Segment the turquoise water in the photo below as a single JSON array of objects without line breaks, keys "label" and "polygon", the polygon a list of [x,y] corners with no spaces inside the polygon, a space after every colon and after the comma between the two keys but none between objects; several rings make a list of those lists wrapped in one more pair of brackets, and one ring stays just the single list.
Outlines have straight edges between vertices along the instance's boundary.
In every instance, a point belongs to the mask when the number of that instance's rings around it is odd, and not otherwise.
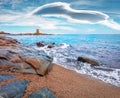
[{"label": "turquoise water", "polygon": [[98,34],[83,35],[73,34],[63,34],[65,35],[60,34],[58,35],[46,35],[34,36],[36,35],[30,36],[12,36],[12,37],[16,38],[20,41],[25,44],[34,44],[34,43],[39,41],[50,42],[56,42],[58,44],[65,43],[75,45],[73,44],[85,43],[83,44],[88,43],[94,43],[99,44],[103,44],[107,43],[105,44],[110,45],[116,44],[114,45],[120,45],[120,35],[118,34],[112,35],[114,34],[108,35],[109,34],[104,35],[106,34],[100,34],[102,35]]},{"label": "turquoise water", "polygon": [[57,44],[65,43],[74,47],[75,48],[78,55],[82,53],[87,56],[87,55],[90,56],[94,56],[92,57],[96,58],[101,61],[101,63],[105,64],[107,66],[116,68],[120,68],[120,35],[96,35],[98,34],[84,35],[71,34],[67,35],[68,34],[64,35],[50,35],[34,36],[19,36],[15,37],[17,36],[12,37],[17,39],[22,43],[28,45],[35,45],[36,42],[41,42],[41,41],[49,43],[51,42],[55,42]]},{"label": "turquoise water", "polygon": [[[95,34],[85,35],[71,34],[67,35],[67,34],[65,35],[46,35],[34,36],[36,35],[30,36],[12,36],[10,37],[15,38],[22,43],[38,50],[42,50],[46,52],[46,53],[54,58],[54,62],[62,65],[63,66],[72,70],[74,70],[79,73],[86,74],[99,79],[103,80],[103,81],[120,87],[120,35],[110,35],[104,34],[99,35]],[[89,64],[78,62],[77,59],[78,56],[82,56],[92,58],[98,60],[101,65],[100,67],[91,67]],[[48,49],[46,46],[41,48],[36,46],[36,42],[41,42],[48,43],[55,42],[57,46],[51,49]]]}]

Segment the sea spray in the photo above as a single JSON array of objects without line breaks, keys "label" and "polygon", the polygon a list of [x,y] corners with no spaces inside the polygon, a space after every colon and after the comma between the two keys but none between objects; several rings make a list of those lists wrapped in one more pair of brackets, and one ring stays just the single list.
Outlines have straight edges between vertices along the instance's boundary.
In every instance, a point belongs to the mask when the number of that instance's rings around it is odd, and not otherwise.
[{"label": "sea spray", "polygon": [[39,47],[34,47],[35,49],[40,50],[44,50],[46,53],[54,58],[53,62],[59,64],[64,67],[68,69],[76,71],[77,73],[84,74],[88,75],[97,79],[99,79],[107,83],[109,83],[116,86],[120,87],[120,69],[108,68],[103,65],[101,66],[97,66],[97,68],[93,67],[92,68],[90,64],[77,61],[76,55],[75,54],[72,48],[73,48],[73,47],[67,44],[60,44],[62,45],[58,45],[55,47],[50,49],[45,46],[46,47],[37,48]]}]

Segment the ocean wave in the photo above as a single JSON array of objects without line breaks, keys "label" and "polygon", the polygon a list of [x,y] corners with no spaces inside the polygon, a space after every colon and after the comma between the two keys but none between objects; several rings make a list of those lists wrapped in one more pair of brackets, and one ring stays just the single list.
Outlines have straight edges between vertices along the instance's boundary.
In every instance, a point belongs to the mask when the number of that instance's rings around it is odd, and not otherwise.
[{"label": "ocean wave", "polygon": [[104,66],[105,65],[95,67],[91,67],[90,64],[85,63],[77,61],[77,57],[80,55],[87,56],[93,58],[95,57],[93,55],[92,57],[89,53],[84,55],[84,53],[82,53],[79,51],[74,47],[65,43],[57,45],[56,46],[52,48],[48,48],[48,45],[43,46],[45,47],[40,47],[34,46],[34,48],[38,50],[42,50],[48,54],[49,55],[53,57],[53,62],[59,64],[64,67],[69,69],[72,70],[76,71],[77,73],[84,74],[88,75],[97,79],[99,79],[107,83],[109,83],[116,86],[120,87],[120,69],[111,68]]},{"label": "ocean wave", "polygon": [[99,79],[107,83],[109,83],[116,86],[120,87],[120,69],[111,69],[110,72],[108,67],[106,71],[106,67],[104,71],[104,68],[101,69],[103,70],[97,69],[96,69],[92,67],[89,65],[84,65],[86,66],[82,66],[81,69],[82,70],[77,70],[75,71],[82,74],[86,74],[91,76],[97,79]]}]

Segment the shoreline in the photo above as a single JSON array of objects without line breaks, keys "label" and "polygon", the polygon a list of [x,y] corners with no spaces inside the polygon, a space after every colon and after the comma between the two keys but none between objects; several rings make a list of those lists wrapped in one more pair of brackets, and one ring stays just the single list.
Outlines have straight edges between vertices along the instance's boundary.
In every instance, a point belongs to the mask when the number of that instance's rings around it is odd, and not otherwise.
[{"label": "shoreline", "polygon": [[[117,87],[94,78],[87,76],[89,75],[84,75],[76,72],[72,70],[66,68],[61,65],[55,64],[52,63],[53,59],[49,57],[43,52],[32,50],[28,47],[26,47],[18,42],[18,41],[14,39],[1,37],[0,40],[0,74],[2,77],[3,74],[3,81],[1,77],[0,77],[0,85],[1,89],[0,96],[4,97],[4,96],[8,95],[8,96],[12,95],[14,97],[17,93],[18,95],[22,92],[23,93],[22,97],[20,98],[28,98],[28,96],[32,93],[37,91],[43,88],[46,88],[50,90],[56,97],[57,98],[119,98],[120,94],[120,87]],[[15,82],[19,84],[21,82],[23,83],[21,84],[25,89],[21,91],[21,86],[16,86]],[[13,85],[12,85],[8,83],[13,83]],[[28,83],[25,85],[24,87],[24,83]],[[9,87],[8,84],[12,86]],[[7,89],[9,90],[7,93]],[[8,75],[8,77],[5,76]],[[38,53],[40,52],[41,54]]]},{"label": "shoreline", "polygon": [[53,64],[53,68],[49,74],[45,76],[41,77],[37,75],[30,74],[20,73],[5,72],[6,71],[1,72],[1,74],[6,74],[8,73],[16,76],[17,77],[11,80],[7,80],[3,82],[0,83],[0,85],[3,84],[13,81],[20,80],[28,80],[29,82],[29,83],[26,90],[24,95],[23,98],[28,98],[28,95],[32,93],[34,91],[36,91],[44,87],[46,87],[52,91],[55,94],[56,98],[119,98],[120,94],[120,88],[112,85],[110,84],[105,83],[96,79],[90,77],[86,75],[83,75],[71,70],[65,68],[59,65],[55,64]]}]

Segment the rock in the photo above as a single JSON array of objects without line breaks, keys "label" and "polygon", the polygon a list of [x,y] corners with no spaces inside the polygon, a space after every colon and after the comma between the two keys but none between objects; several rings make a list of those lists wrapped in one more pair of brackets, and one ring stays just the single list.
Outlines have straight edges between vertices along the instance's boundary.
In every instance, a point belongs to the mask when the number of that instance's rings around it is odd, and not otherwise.
[{"label": "rock", "polygon": [[8,51],[4,49],[0,49],[0,59],[4,59],[8,60],[9,59],[9,55],[10,55]]},{"label": "rock", "polygon": [[0,74],[0,82],[11,79],[15,78],[15,76],[14,75],[4,74]]},{"label": "rock", "polygon": [[99,66],[99,65],[98,61],[97,61],[93,59],[88,58],[80,56],[76,59],[79,61],[88,63],[92,65],[93,66]]},{"label": "rock", "polygon": [[48,48],[53,48],[55,46],[52,45],[48,45],[47,49]]},{"label": "rock", "polygon": [[47,47],[47,48],[51,48],[55,47],[55,43],[53,42],[54,43],[50,43]]},{"label": "rock", "polygon": [[29,65],[26,63],[21,63],[21,72],[24,73],[37,74],[35,70]]},{"label": "rock", "polygon": [[1,60],[0,58],[0,71],[3,71],[8,70],[6,71],[10,70],[13,66],[18,66],[16,64],[7,60]]},{"label": "rock", "polygon": [[32,92],[34,93],[30,94],[28,98],[56,98],[56,96],[50,91],[46,88],[42,88],[40,91]]},{"label": "rock", "polygon": [[24,80],[18,80],[20,81],[11,82],[7,84],[3,85],[0,85],[0,97],[5,98],[22,98],[22,97],[24,94],[26,88],[28,84],[28,81]]},{"label": "rock", "polygon": [[47,46],[47,48],[51,48],[55,47],[54,44],[51,44]]},{"label": "rock", "polygon": [[22,63],[23,62],[20,55],[18,54],[14,54],[10,57],[10,61],[14,63]]},{"label": "rock", "polygon": [[4,41],[0,40],[0,46],[2,46],[6,44]]},{"label": "rock", "polygon": [[26,64],[27,62],[30,66],[31,65],[32,68],[36,70],[34,71],[38,72],[36,73],[40,75],[45,75],[50,71],[52,66],[51,63],[53,61],[44,59],[32,58],[26,58]]},{"label": "rock", "polygon": [[18,63],[9,69],[14,72],[28,73],[33,74],[37,74],[35,70],[28,64],[24,62],[20,63]]},{"label": "rock", "polygon": [[38,42],[35,44],[39,47],[43,47],[45,45],[43,43],[39,42]]},{"label": "rock", "polygon": [[8,37],[0,37],[0,46],[6,46],[10,44],[15,44],[20,43],[16,40]]},{"label": "rock", "polygon": [[11,39],[7,41],[10,43],[14,43],[13,44],[19,43],[17,40],[9,38]]},{"label": "rock", "polygon": [[0,59],[10,60],[12,62],[22,62],[19,54],[10,52],[10,51],[4,49],[0,49]]}]

